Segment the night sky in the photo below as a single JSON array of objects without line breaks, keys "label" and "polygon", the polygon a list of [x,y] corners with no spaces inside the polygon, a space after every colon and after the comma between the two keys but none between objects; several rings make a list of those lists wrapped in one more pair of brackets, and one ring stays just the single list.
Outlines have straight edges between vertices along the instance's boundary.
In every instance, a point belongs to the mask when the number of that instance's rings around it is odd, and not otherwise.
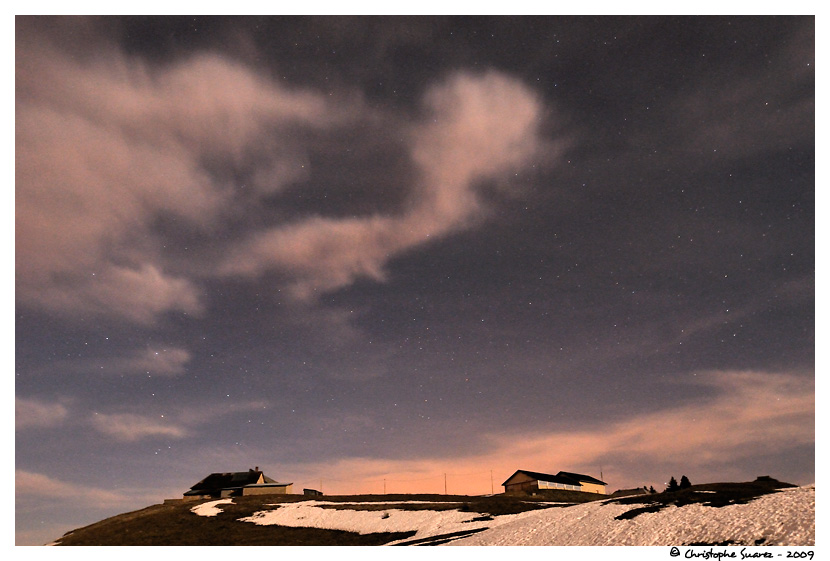
[{"label": "night sky", "polygon": [[815,481],[815,30],[813,17],[422,17],[242,18],[180,17],[81,18],[17,17],[15,28],[15,448],[17,544],[44,543],[101,518],[176,497],[211,472],[259,468],[277,480],[330,494],[400,492],[487,494],[518,469],[600,475],[610,491],[689,477],[692,483],[751,480],[762,474],[801,485]]}]

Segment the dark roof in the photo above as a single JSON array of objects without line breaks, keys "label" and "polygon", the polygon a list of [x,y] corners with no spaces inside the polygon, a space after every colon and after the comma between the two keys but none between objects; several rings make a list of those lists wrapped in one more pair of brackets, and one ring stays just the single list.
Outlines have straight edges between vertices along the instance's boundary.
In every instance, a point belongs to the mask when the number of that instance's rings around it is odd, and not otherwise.
[{"label": "dark roof", "polygon": [[637,488],[633,489],[620,489],[613,492],[609,497],[622,497],[640,495],[645,494],[649,494],[648,490],[644,488]]},{"label": "dark roof", "polygon": [[518,473],[522,473],[536,480],[573,485],[579,485],[578,479],[576,480],[562,476],[561,473],[556,475],[530,471],[526,470],[518,470],[512,475],[502,484],[503,486]]},{"label": "dark roof", "polygon": [[235,488],[239,488],[243,486],[257,483],[261,475],[266,483],[276,483],[273,479],[266,477],[261,471],[255,470],[249,470],[245,472],[212,473],[202,480],[192,486],[186,494],[196,494],[202,492],[217,492],[223,489]]},{"label": "dark roof", "polygon": [[534,479],[548,482],[565,484],[570,485],[578,485],[582,482],[604,485],[607,484],[590,476],[574,473],[561,471],[555,475],[525,470],[518,470],[501,485],[503,486],[518,473],[522,473]]},{"label": "dark roof", "polygon": [[574,479],[580,482],[583,482],[601,485],[607,485],[607,483],[593,477],[586,475],[576,473],[560,471],[558,475]]}]

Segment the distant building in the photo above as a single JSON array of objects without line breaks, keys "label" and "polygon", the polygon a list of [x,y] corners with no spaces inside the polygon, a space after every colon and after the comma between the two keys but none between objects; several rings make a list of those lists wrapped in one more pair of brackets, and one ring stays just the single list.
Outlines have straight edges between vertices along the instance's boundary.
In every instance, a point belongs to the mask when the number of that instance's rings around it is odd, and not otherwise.
[{"label": "distant building", "polygon": [[306,496],[323,496],[322,492],[318,490],[305,488],[304,490],[303,488],[303,495]]},{"label": "distant building", "polygon": [[593,477],[577,473],[561,471],[555,475],[523,470],[518,470],[502,484],[506,493],[525,492],[532,492],[540,490],[549,490],[553,489],[578,491],[602,494],[606,494],[606,483]]},{"label": "distant building", "polygon": [[183,494],[183,498],[192,500],[210,498],[221,498],[239,496],[273,494],[292,494],[292,483],[280,483],[267,476],[257,468],[242,472],[212,473],[194,485]]},{"label": "distant building", "polygon": [[641,488],[627,489],[620,489],[613,492],[609,497],[618,497],[633,496],[638,495],[649,494],[648,488],[642,487]]}]

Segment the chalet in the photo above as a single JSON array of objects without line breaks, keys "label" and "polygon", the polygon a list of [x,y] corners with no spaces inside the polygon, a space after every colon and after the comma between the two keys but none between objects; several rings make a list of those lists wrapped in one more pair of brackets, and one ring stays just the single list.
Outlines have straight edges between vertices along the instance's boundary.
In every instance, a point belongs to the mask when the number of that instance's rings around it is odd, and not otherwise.
[{"label": "chalet", "polygon": [[212,473],[194,485],[182,495],[184,499],[190,499],[221,498],[239,496],[273,494],[291,494],[293,483],[280,483],[267,476],[257,467],[244,472]]},{"label": "chalet", "polygon": [[506,493],[531,492],[550,489],[567,490],[606,494],[606,483],[598,479],[582,474],[561,471],[554,475],[524,470],[518,470],[502,484]]}]

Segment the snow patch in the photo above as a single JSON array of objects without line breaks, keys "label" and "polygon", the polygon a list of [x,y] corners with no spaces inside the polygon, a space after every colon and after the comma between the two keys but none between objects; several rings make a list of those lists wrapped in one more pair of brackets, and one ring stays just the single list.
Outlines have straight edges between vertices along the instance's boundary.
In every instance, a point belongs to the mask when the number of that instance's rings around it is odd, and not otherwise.
[{"label": "snow patch", "polygon": [[260,525],[277,525],[295,527],[308,527],[341,530],[365,534],[383,532],[418,532],[414,538],[431,536],[456,531],[460,529],[466,530],[487,527],[487,522],[472,520],[483,515],[475,512],[462,512],[456,509],[443,511],[425,510],[405,510],[394,508],[379,510],[363,510],[322,508],[321,505],[366,504],[415,504],[417,501],[404,501],[389,503],[329,503],[317,501],[305,501],[296,503],[279,503],[274,510],[260,511],[239,520]]},{"label": "snow patch", "polygon": [[234,500],[227,498],[203,503],[192,508],[191,507],[191,512],[200,516],[205,516],[210,517],[215,516],[222,512],[222,509],[216,507],[217,505],[226,504],[232,504]]}]

